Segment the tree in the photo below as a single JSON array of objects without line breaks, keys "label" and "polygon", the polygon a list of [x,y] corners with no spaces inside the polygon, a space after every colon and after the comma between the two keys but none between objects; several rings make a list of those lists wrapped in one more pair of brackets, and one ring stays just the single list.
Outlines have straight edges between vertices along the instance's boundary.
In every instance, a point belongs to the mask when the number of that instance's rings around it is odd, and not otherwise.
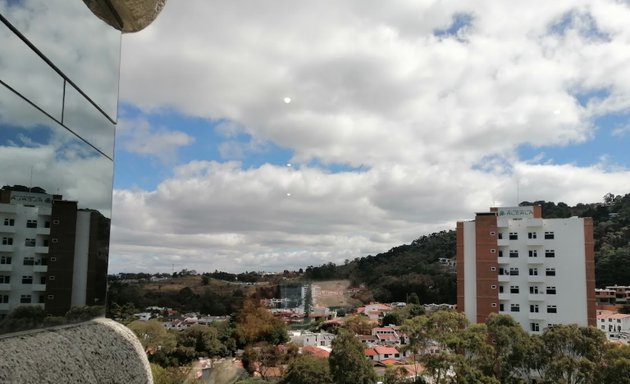
[{"label": "tree", "polygon": [[156,364],[151,363],[150,365],[154,384],[178,384],[185,383],[188,376],[190,372],[190,367],[171,367],[165,368],[160,366]]},{"label": "tree", "polygon": [[179,333],[177,337],[178,344],[185,347],[189,347],[194,349],[198,357],[224,357],[229,356],[230,352],[227,346],[223,344],[219,338],[219,334],[218,329],[212,326],[198,325],[193,325],[193,326]]},{"label": "tree", "polygon": [[309,355],[301,355],[292,360],[288,366],[287,370],[280,383],[283,384],[332,384],[328,360],[324,358],[320,358]]},{"label": "tree", "polygon": [[405,368],[398,366],[388,366],[385,371],[383,379],[383,384],[404,384],[406,381],[406,376],[407,372]]},{"label": "tree", "polygon": [[581,327],[573,325],[558,325],[546,329],[541,338],[546,359],[541,366],[541,373],[544,380],[550,382],[571,384],[584,383],[593,383],[592,379],[603,362],[603,353],[606,342],[605,334],[595,328],[587,327]]},{"label": "tree", "polygon": [[371,334],[372,329],[373,325],[368,318],[362,315],[356,315],[349,318],[343,323],[343,327],[355,334],[363,335],[367,335]]},{"label": "tree", "polygon": [[400,325],[402,322],[402,318],[401,314],[397,311],[393,311],[388,313],[381,319],[381,326],[396,325]]},{"label": "tree", "polygon": [[275,345],[264,342],[256,346],[249,346],[245,348],[242,358],[243,366],[250,375],[259,374],[262,379],[267,379],[273,368],[280,366],[284,359],[284,356],[281,350]]},{"label": "tree", "polygon": [[331,375],[335,384],[374,384],[376,381],[376,376],[371,364],[364,354],[364,348],[361,342],[351,333],[342,329],[332,343],[332,350],[329,358],[329,362]]},{"label": "tree", "polygon": [[603,359],[606,363],[599,367],[596,372],[594,382],[601,383],[630,384],[630,346],[614,343],[607,343],[603,352]]},{"label": "tree", "polygon": [[140,341],[145,350],[150,350],[154,351],[161,350],[168,352],[176,347],[176,336],[173,334],[168,332],[160,321],[156,320],[145,321],[137,320],[127,325],[134,332]]},{"label": "tree", "polygon": [[515,382],[518,378],[531,376],[532,370],[536,368],[539,348],[535,348],[535,343],[527,332],[509,315],[497,314],[491,314],[486,322],[489,338],[493,341],[494,345],[491,357],[492,359],[492,371],[497,378],[503,383],[508,383]]},{"label": "tree", "polygon": [[282,319],[274,317],[270,311],[263,307],[256,305],[251,299],[244,302],[243,307],[237,318],[237,322],[235,332],[241,345],[246,345],[264,341],[276,345],[289,341],[286,325]]}]

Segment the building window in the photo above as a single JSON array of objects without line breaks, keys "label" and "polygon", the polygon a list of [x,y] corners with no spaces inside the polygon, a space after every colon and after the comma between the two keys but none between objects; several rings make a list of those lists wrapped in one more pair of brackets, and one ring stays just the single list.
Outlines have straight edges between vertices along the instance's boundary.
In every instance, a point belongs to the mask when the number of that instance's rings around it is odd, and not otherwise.
[{"label": "building window", "polygon": [[0,304],[7,304],[9,301],[9,295],[0,295]]},{"label": "building window", "polygon": [[31,299],[31,295],[21,295],[20,299],[20,303],[31,303],[32,297]]},{"label": "building window", "polygon": [[545,257],[548,258],[554,258],[555,256],[555,251],[553,250],[545,250]]},{"label": "building window", "polygon": [[539,323],[530,323],[530,330],[533,332],[539,332],[540,328]]},{"label": "building window", "polygon": [[556,276],[556,272],[555,268],[546,268],[546,276]]},{"label": "building window", "polygon": [[27,219],[26,226],[28,228],[37,228],[37,220],[33,220],[29,219],[28,221]]},{"label": "building window", "polygon": [[57,258],[56,260],[56,257],[50,257],[50,261],[52,262],[56,262]]},{"label": "building window", "polygon": [[491,285],[490,288],[493,289],[497,289],[497,286],[495,285]]},{"label": "building window", "polygon": [[518,234],[515,232],[510,232],[509,235],[509,240],[518,240]]},{"label": "building window", "polygon": [[0,264],[11,264],[12,260],[12,257],[10,256],[1,256],[0,259]]},{"label": "building window", "polygon": [[25,241],[24,245],[27,247],[35,247],[36,243],[36,240],[32,238],[26,238]]},{"label": "building window", "polygon": [[538,313],[539,311],[539,305],[537,304],[534,304],[530,305],[530,312],[533,313]]},{"label": "building window", "polygon": [[519,271],[518,267],[511,267],[510,270],[510,275],[513,276],[517,276],[519,275]]},{"label": "building window", "polygon": [[510,250],[509,255],[510,258],[518,258],[519,255],[518,250]]},{"label": "building window", "polygon": [[504,251],[500,250],[498,252],[498,257],[503,257],[503,252]]},{"label": "building window", "polygon": [[44,224],[44,228],[50,228],[50,221],[45,221]]},{"label": "building window", "polygon": [[52,238],[51,241],[53,243],[58,243],[58,239],[56,238]]},{"label": "building window", "polygon": [[491,231],[490,234],[490,236],[494,236],[497,234],[493,231]]},{"label": "building window", "polygon": [[14,226],[15,224],[15,220],[13,219],[5,218],[4,221],[4,225],[7,226]]},{"label": "building window", "polygon": [[519,286],[511,286],[510,289],[510,293],[514,294],[518,294],[519,292]]},{"label": "building window", "polygon": [[490,253],[496,253],[496,249],[492,248],[494,249],[490,249]]},{"label": "building window", "polygon": [[3,237],[2,241],[2,245],[13,245],[13,238],[9,237]]},{"label": "building window", "polygon": [[10,284],[10,276],[8,275],[0,275],[0,284]]},{"label": "building window", "polygon": [[49,280],[55,280],[55,276],[49,276]]},{"label": "building window", "polygon": [[537,250],[529,250],[529,257],[533,257],[533,258],[537,257]]},{"label": "building window", "polygon": [[24,256],[23,265],[33,265],[35,264],[34,257],[25,257]]},{"label": "building window", "polygon": [[54,299],[54,295],[47,295],[47,299],[49,300],[53,300]]},{"label": "building window", "polygon": [[501,285],[499,287],[499,293],[504,293],[504,287],[505,286]]},{"label": "building window", "polygon": [[528,235],[528,239],[536,239],[537,237],[537,233],[535,232],[529,232]]},{"label": "building window", "polygon": [[60,224],[60,220],[56,219],[55,219],[52,221],[53,225],[56,225]]},{"label": "building window", "polygon": [[552,231],[548,231],[550,232],[545,232],[545,239],[547,240],[556,238],[555,237],[554,232]]},{"label": "building window", "polygon": [[529,268],[529,276],[538,276],[538,268]]},{"label": "building window", "polygon": [[502,312],[504,311],[504,304],[500,303],[499,306],[499,311]]},{"label": "building window", "polygon": [[489,269],[492,271],[496,271],[496,266],[495,268],[494,266]]},{"label": "building window", "polygon": [[497,304],[495,303],[491,303],[491,307],[494,308],[498,307],[497,306]]},{"label": "building window", "polygon": [[520,305],[518,304],[511,304],[511,312],[520,312]]},{"label": "building window", "polygon": [[32,284],[33,281],[33,277],[31,276],[22,276],[22,284]]},{"label": "building window", "polygon": [[539,293],[539,289],[538,286],[530,286],[529,289],[529,293],[532,294],[537,294]]},{"label": "building window", "polygon": [[546,293],[551,295],[552,294],[556,294],[556,287],[554,286],[550,286],[546,288]]},{"label": "building window", "polygon": [[548,305],[547,308],[547,313],[557,313],[557,309],[556,305]]},{"label": "building window", "polygon": [[503,239],[503,233],[499,232],[497,236],[498,239]]}]

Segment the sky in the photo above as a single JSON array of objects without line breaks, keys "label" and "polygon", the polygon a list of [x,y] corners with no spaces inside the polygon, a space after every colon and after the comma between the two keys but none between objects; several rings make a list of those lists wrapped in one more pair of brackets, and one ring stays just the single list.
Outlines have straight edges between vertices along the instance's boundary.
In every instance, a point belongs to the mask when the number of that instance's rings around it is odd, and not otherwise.
[{"label": "sky", "polygon": [[522,201],[543,200],[570,204],[601,202],[605,193],[630,194],[630,1],[617,0],[498,2],[493,0],[449,1],[414,0],[228,1],[189,0],[168,2],[161,15],[144,31],[123,36],[110,255],[110,272],[230,271],[283,271],[374,255],[436,231],[454,229],[457,221],[469,219],[492,206],[513,206]]}]

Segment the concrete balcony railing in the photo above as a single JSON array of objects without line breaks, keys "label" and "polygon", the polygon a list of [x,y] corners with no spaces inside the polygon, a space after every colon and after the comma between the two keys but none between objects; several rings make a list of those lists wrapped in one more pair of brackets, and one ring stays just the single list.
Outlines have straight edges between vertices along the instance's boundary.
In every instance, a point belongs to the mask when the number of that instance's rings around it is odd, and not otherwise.
[{"label": "concrete balcony railing", "polygon": [[0,291],[7,291],[11,290],[11,284],[0,284]]},{"label": "concrete balcony railing", "polygon": [[46,285],[44,284],[32,284],[32,290],[38,292],[42,292],[46,290]]},{"label": "concrete balcony railing", "polygon": [[153,384],[149,363],[142,346],[133,333],[122,325],[111,320],[102,318],[82,323],[0,336],[0,383],[38,384],[42,382],[72,384],[86,383],[95,384],[105,383],[136,384]]},{"label": "concrete balcony railing", "polygon": [[5,272],[14,270],[12,264],[0,264],[0,272]]},{"label": "concrete balcony railing", "polygon": [[50,228],[40,227],[38,227],[36,233],[39,235],[50,235]]},{"label": "concrete balcony railing", "polygon": [[2,244],[4,245],[0,245],[0,252],[13,252],[14,250],[14,245],[6,245]]},{"label": "concrete balcony railing", "polygon": [[33,268],[33,272],[35,272],[46,273],[48,268],[47,265],[34,265]]},{"label": "concrete balcony railing", "polygon": [[15,227],[16,226],[0,225],[0,233],[7,233],[11,234],[16,232]]},{"label": "concrete balcony railing", "polygon": [[35,249],[35,253],[44,254],[48,254],[49,250],[49,247],[45,246],[36,246]]}]

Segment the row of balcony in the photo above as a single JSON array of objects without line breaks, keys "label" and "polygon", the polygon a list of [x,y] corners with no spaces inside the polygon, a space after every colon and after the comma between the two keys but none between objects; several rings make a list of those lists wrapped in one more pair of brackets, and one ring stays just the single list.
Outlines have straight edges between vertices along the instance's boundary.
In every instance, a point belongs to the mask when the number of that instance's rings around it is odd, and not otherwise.
[{"label": "row of balcony", "polygon": [[[33,249],[35,253],[41,253],[46,254],[50,251],[48,246],[44,246],[26,247],[23,244],[22,247],[29,248]],[[16,248],[15,244],[10,245],[6,245],[2,244],[1,246],[0,244],[0,252],[14,252]]]},{"label": "row of balcony", "polygon": [[[30,284],[32,291],[42,292],[46,291],[46,285],[44,284]],[[10,291],[12,290],[11,286],[12,286],[11,282],[10,284],[0,284],[0,291]]]},{"label": "row of balcony", "polygon": [[[19,230],[20,232],[29,231],[28,234],[34,233],[38,235],[50,235],[50,228],[42,227],[37,227],[35,228],[20,228]],[[16,226],[10,226],[0,225],[0,233],[3,234],[15,234],[17,231]]]}]

